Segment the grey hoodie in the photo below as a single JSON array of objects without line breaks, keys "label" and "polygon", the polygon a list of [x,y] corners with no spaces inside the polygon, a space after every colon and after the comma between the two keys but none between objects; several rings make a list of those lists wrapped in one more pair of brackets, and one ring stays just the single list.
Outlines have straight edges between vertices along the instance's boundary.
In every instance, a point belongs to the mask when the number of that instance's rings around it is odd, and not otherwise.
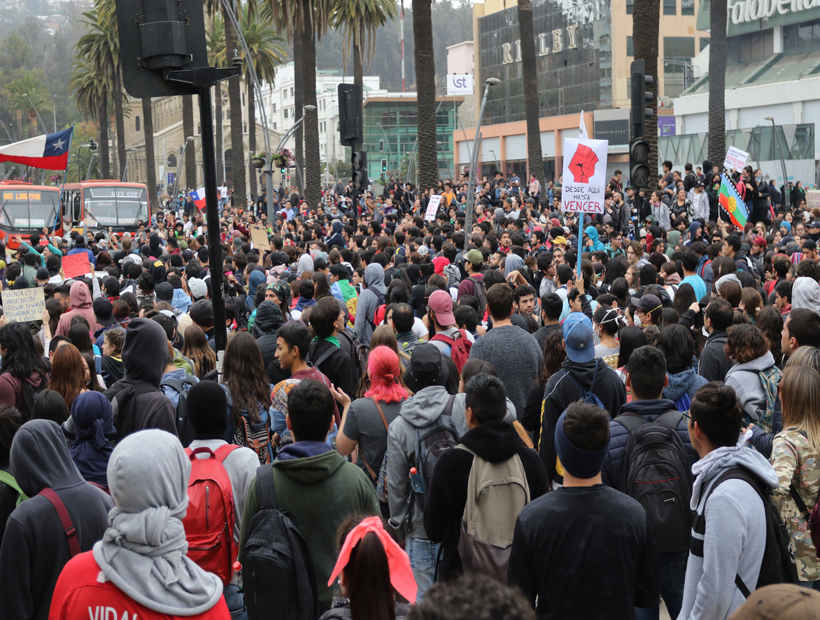
[{"label": "grey hoodie", "polygon": [[418,505],[414,506],[415,501],[409,478],[409,470],[416,465],[416,429],[431,425],[441,416],[451,396],[443,386],[431,386],[421,390],[403,404],[398,417],[390,423],[388,433],[387,462],[387,481],[390,511],[390,525],[395,528],[401,541],[406,537],[426,540],[427,536],[424,526],[423,514]]},{"label": "grey hoodie", "polygon": [[[718,459],[703,475],[702,486],[696,485],[691,504],[697,506],[697,512],[704,514],[706,519],[704,557],[699,557],[689,554],[686,570],[682,608],[677,620],[723,620],[746,601],[734,583],[736,573],[751,590],[756,586],[764,553],[766,534],[765,508],[757,493],[747,482],[740,480],[729,480],[722,483],[709,498],[708,502],[702,501],[712,484],[727,468],[739,466],[744,467],[775,489],[779,480],[767,459],[750,447],[741,447]],[[701,537],[693,532],[692,537]]]},{"label": "grey hoodie", "polygon": [[505,278],[509,277],[509,274],[513,271],[517,270],[522,276],[526,274],[523,271],[525,267],[524,261],[518,255],[510,253],[505,260]]},{"label": "grey hoodie", "polygon": [[724,275],[715,282],[715,290],[719,291],[722,285],[728,282],[733,282],[737,284],[742,288],[742,284],[738,278],[734,273]]},{"label": "grey hoodie", "polygon": [[366,346],[369,346],[374,329],[373,321],[375,317],[375,313],[380,304],[378,300],[386,295],[387,289],[384,285],[384,271],[381,265],[372,263],[367,266],[364,276],[366,287],[359,296],[354,331],[359,341]]},{"label": "grey hoodie", "polygon": [[820,285],[811,278],[805,277],[799,277],[794,281],[792,291],[792,310],[803,308],[807,308],[820,315]]},{"label": "grey hoodie", "polygon": [[773,356],[770,351],[766,354],[749,362],[732,366],[726,374],[725,383],[734,389],[744,410],[744,419],[745,423],[758,421],[764,416],[767,406],[767,398],[760,377],[758,373],[772,367],[775,363]]}]

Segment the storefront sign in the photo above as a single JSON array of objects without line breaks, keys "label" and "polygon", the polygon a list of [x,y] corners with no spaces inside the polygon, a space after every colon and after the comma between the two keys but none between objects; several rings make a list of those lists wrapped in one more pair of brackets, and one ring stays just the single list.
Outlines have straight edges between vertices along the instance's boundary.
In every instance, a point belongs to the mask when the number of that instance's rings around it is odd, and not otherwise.
[{"label": "storefront sign", "polygon": [[473,95],[474,91],[473,81],[474,77],[472,74],[447,74],[447,96]]},{"label": "storefront sign", "polygon": [[[546,33],[539,33],[536,37],[536,56],[545,56],[551,53],[558,53],[564,51],[564,49],[576,49],[578,46],[577,34],[578,24],[567,25],[566,29],[556,29]],[[502,43],[503,64],[509,64],[522,61],[521,52],[520,39],[512,43]]]},{"label": "storefront sign", "polygon": [[[820,3],[816,0],[736,0],[727,4],[727,11],[732,23],[736,25],[770,18],[778,15],[782,16],[799,13],[820,7]],[[808,20],[811,16],[801,16],[795,15],[795,21]]]},{"label": "storefront sign", "polygon": [[600,121],[596,120],[594,123],[594,135],[596,139],[607,140],[610,146],[625,145],[629,145],[629,123],[628,119],[620,119],[618,120],[610,120]]}]

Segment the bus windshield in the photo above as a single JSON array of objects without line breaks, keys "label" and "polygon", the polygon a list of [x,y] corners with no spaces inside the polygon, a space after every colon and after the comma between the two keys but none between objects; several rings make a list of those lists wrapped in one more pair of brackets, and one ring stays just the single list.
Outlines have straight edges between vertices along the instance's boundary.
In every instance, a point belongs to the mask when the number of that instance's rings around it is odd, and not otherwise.
[{"label": "bus windshield", "polygon": [[14,232],[28,230],[37,230],[47,226],[51,226],[55,221],[59,204],[59,192],[55,190],[41,190],[0,188],[0,194],[2,198],[0,209],[0,227]]},{"label": "bus windshield", "polygon": [[92,187],[84,189],[85,217],[96,220],[101,227],[109,226],[113,227],[136,226],[139,220],[148,221],[148,197],[145,189],[136,187]]}]

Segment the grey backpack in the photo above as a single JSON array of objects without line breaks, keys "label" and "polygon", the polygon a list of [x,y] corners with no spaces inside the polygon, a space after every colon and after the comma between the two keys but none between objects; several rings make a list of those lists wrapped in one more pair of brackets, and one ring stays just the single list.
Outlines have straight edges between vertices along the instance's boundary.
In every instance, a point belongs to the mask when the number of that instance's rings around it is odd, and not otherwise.
[{"label": "grey backpack", "polygon": [[474,455],[467,487],[467,501],[464,509],[458,549],[465,574],[480,574],[497,575],[506,579],[515,524],[520,512],[530,502],[530,492],[523,464],[518,454],[501,463],[491,463],[481,458],[468,448],[461,444],[456,447]]}]

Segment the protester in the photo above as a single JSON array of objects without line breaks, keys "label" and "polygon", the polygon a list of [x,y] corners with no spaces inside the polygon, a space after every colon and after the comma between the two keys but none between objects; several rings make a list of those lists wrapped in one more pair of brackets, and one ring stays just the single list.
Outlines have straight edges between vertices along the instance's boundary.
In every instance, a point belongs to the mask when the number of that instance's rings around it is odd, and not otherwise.
[{"label": "protester", "polygon": [[107,466],[113,447],[109,441],[115,434],[111,404],[100,392],[88,391],[77,396],[72,405],[71,412],[76,438],[70,448],[71,456],[79,471],[86,480],[104,488],[108,488],[107,475]]},{"label": "protester", "polygon": [[86,384],[89,378],[89,373],[82,356],[76,347],[72,344],[67,344],[56,351],[53,358],[51,376],[47,388],[54,391],[63,397],[65,403],[70,410],[77,396],[87,391]]},{"label": "protester", "polygon": [[31,419],[32,407],[36,393],[45,388],[49,381],[48,367],[42,357],[37,354],[30,333],[24,323],[10,323],[0,327],[0,405],[6,405],[16,408],[21,414],[23,422]]},{"label": "protester", "polygon": [[726,356],[737,364],[732,366],[726,374],[725,384],[733,388],[744,411],[744,425],[753,422],[766,432],[772,431],[772,419],[781,371],[776,366],[765,337],[757,327],[748,324],[732,326],[728,332],[728,339],[725,348]]}]

